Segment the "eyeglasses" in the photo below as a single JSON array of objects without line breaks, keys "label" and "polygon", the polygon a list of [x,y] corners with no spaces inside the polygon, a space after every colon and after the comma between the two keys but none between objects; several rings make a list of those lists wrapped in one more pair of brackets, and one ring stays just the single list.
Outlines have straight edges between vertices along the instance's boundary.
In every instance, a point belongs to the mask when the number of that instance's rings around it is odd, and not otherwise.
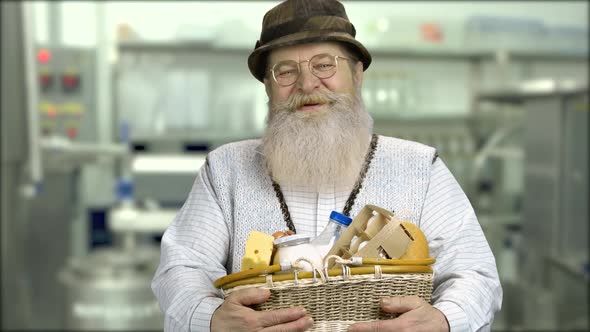
[{"label": "eyeglasses", "polygon": [[297,81],[301,73],[301,69],[300,64],[304,62],[308,62],[308,66],[311,73],[315,76],[321,79],[326,79],[332,77],[337,72],[338,66],[338,59],[350,60],[349,59],[341,56],[328,54],[316,54],[311,59],[298,62],[291,60],[287,60],[276,63],[271,69],[273,78],[277,84],[284,87],[292,85]]}]

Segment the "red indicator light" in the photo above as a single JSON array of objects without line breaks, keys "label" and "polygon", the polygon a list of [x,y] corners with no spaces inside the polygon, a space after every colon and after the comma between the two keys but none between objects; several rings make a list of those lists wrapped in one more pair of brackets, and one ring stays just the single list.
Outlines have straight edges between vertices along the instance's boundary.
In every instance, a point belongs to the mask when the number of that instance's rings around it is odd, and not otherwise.
[{"label": "red indicator light", "polygon": [[64,85],[65,85],[69,87],[73,87],[77,85],[78,80],[76,76],[65,76],[62,78]]},{"label": "red indicator light", "polygon": [[51,53],[49,50],[45,49],[40,49],[37,54],[37,58],[40,63],[46,63],[50,61],[51,57]]},{"label": "red indicator light", "polygon": [[67,133],[68,137],[72,139],[76,138],[76,137],[78,133],[77,128],[73,127],[71,127],[67,129]]},{"label": "red indicator light", "polygon": [[72,93],[78,91],[80,86],[80,76],[77,74],[63,74],[61,78],[61,82],[63,91],[67,93]]},{"label": "red indicator light", "polygon": [[51,84],[52,79],[51,75],[41,75],[40,77],[40,81],[42,86],[47,86]]},{"label": "red indicator light", "polygon": [[51,118],[55,118],[57,116],[57,112],[55,108],[56,107],[48,107],[47,111],[47,115]]},{"label": "red indicator light", "polygon": [[434,23],[425,23],[420,26],[421,34],[422,38],[427,41],[436,43],[441,42],[444,38],[444,34],[442,29],[438,24]]}]

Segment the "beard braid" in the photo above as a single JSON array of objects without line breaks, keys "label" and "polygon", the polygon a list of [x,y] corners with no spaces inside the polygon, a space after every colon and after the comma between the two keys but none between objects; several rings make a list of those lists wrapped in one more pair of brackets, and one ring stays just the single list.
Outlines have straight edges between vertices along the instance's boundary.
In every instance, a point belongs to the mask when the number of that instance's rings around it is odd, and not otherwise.
[{"label": "beard braid", "polygon": [[[269,103],[269,112],[266,131],[262,139],[262,148],[267,167],[275,181],[282,185],[307,186],[319,191],[337,186],[342,187],[352,186],[357,180],[367,152],[373,127],[373,120],[366,110],[359,93],[353,94],[326,91],[308,95],[298,93],[290,97],[287,101],[273,104]],[[307,112],[295,112],[302,104],[325,103],[321,110]]]}]

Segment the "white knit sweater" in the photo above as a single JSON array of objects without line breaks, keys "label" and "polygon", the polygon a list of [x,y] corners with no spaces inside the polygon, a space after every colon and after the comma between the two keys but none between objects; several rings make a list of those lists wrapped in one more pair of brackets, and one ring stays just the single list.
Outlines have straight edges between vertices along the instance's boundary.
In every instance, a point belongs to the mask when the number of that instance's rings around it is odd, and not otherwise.
[{"label": "white knit sweater", "polygon": [[[184,331],[208,330],[211,314],[222,302],[220,293],[212,285],[214,280],[227,274],[239,271],[247,237],[251,229],[271,234],[286,227],[277,198],[263,164],[263,157],[257,150],[260,140],[249,140],[225,145],[209,153],[206,163],[201,170],[186,202],[162,239],[162,257],[152,287],[166,316],[166,330]],[[447,198],[447,189],[440,189],[435,185],[435,195],[444,199],[432,199],[431,185],[435,149],[421,144],[394,138],[380,136],[374,156],[350,215],[355,216],[365,204],[373,204],[395,212],[398,217],[416,224],[424,231],[429,243],[431,256],[436,257],[433,302],[448,318],[453,330],[489,330],[495,311],[499,310],[502,294],[494,259],[469,202],[455,182],[453,190],[460,194]],[[443,170],[450,175],[442,163]]]},{"label": "white knit sweater", "polygon": [[[240,271],[241,257],[243,256],[247,238],[251,230],[256,230],[270,234],[287,228],[276,196],[272,187],[271,180],[264,169],[263,156],[258,153],[252,153],[259,143],[255,139],[231,144],[210,153],[208,159],[211,183],[218,199],[230,232],[230,256],[226,265],[229,269],[229,273]],[[433,148],[418,143],[387,137],[380,137],[375,154],[363,183],[362,188],[351,211],[351,216],[355,216],[366,204],[373,204],[396,212],[400,218],[417,223],[420,219],[420,215],[430,176],[431,167],[435,152]]]}]

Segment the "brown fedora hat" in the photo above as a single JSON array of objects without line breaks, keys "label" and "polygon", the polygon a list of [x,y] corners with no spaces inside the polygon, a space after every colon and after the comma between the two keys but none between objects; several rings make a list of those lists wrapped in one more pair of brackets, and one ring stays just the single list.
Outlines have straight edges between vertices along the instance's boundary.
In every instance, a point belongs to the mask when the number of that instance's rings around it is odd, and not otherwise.
[{"label": "brown fedora hat", "polygon": [[285,46],[322,41],[337,41],[346,43],[354,48],[365,70],[369,67],[372,59],[370,53],[360,42],[355,39],[356,31],[353,25],[348,18],[343,5],[335,0],[286,0],[273,8],[266,13],[263,19],[261,35],[248,59],[248,65],[251,72],[259,81],[263,82],[266,68],[266,53],[271,50]]}]

